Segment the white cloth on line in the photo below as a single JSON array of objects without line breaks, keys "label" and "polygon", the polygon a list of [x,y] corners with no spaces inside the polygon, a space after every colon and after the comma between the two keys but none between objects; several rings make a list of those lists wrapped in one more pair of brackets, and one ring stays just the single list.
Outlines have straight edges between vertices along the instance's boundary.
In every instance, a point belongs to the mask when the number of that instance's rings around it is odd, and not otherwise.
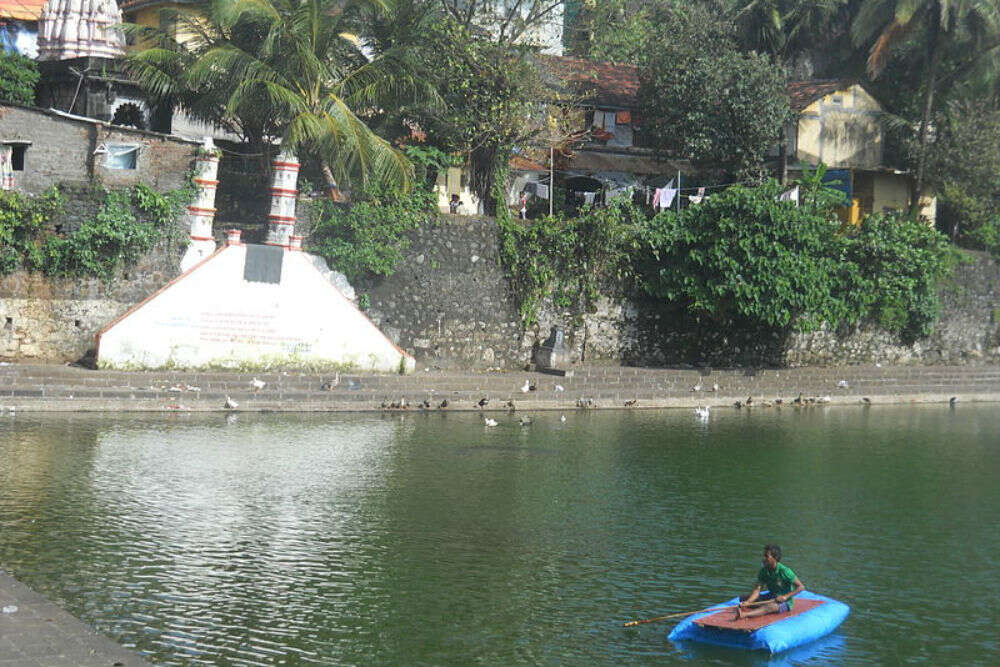
[{"label": "white cloth on line", "polygon": [[667,187],[661,190],[659,201],[659,206],[662,210],[670,207],[677,193],[676,189]]},{"label": "white cloth on line", "polygon": [[549,192],[548,185],[539,183],[536,186],[536,196],[542,199],[549,199]]},{"label": "white cloth on line", "polygon": [[779,198],[780,201],[790,201],[794,202],[797,207],[799,204],[799,186],[797,185],[789,190],[781,194]]}]

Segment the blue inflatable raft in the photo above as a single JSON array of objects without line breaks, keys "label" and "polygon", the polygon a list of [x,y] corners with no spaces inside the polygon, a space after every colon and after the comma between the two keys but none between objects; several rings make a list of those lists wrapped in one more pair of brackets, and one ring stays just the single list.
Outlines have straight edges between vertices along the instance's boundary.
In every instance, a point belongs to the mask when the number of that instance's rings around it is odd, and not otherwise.
[{"label": "blue inflatable raft", "polygon": [[[749,650],[766,650],[773,654],[806,644],[827,635],[839,626],[849,614],[849,606],[837,600],[805,590],[795,597],[795,604],[791,612],[783,614],[772,614],[734,622],[732,610],[702,612],[686,617],[670,632],[669,639],[673,641],[694,641]],[[720,607],[739,604],[738,597],[720,605]]]}]

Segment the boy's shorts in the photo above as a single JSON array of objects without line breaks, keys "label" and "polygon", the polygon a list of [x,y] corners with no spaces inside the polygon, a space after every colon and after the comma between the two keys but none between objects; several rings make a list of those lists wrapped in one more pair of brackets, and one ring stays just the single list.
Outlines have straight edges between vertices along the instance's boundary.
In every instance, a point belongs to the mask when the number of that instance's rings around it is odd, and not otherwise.
[{"label": "boy's shorts", "polygon": [[789,603],[786,601],[787,602],[779,603],[778,608],[778,612],[781,613],[786,613],[790,611]]}]

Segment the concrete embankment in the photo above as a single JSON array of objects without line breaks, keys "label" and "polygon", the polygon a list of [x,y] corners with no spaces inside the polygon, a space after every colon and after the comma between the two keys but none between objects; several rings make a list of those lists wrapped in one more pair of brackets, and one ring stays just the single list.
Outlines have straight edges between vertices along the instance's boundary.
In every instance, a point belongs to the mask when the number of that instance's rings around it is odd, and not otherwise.
[{"label": "concrete embankment", "polygon": [[152,667],[149,662],[112,641],[20,582],[0,571],[0,667]]},{"label": "concrete embankment", "polygon": [[480,399],[487,398],[486,410],[505,410],[507,401],[513,401],[518,409],[570,410],[582,405],[592,408],[679,408],[703,405],[727,407],[752,395],[756,406],[781,399],[786,406],[801,394],[804,400],[835,404],[877,404],[947,402],[952,396],[963,402],[1000,402],[1000,366],[867,367],[863,366],[756,370],[656,369],[610,366],[586,366],[574,368],[571,378],[532,372],[466,372],[427,370],[408,375],[347,374],[333,375],[287,372],[254,375],[218,372],[132,372],[87,370],[79,367],[11,364],[0,366],[0,411],[226,411],[379,411],[405,402],[410,410],[419,410],[425,400],[431,409],[464,410],[479,410]]}]

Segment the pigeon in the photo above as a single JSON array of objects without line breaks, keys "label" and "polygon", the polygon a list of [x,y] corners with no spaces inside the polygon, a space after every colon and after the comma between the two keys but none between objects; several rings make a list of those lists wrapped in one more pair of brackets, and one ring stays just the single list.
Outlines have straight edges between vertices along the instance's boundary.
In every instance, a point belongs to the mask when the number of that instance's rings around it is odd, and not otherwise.
[{"label": "pigeon", "polygon": [[774,404],[778,406],[782,405],[784,401],[781,398],[777,398],[774,400]]},{"label": "pigeon", "polygon": [[267,383],[254,377],[251,382],[251,386],[254,392],[259,391],[265,387]]},{"label": "pigeon", "polygon": [[530,381],[526,379],[524,383],[521,387],[520,390],[522,393],[526,393],[530,391],[531,388]]},{"label": "pigeon", "polygon": [[698,392],[702,391],[702,384],[699,382],[691,388],[692,393],[693,392]]},{"label": "pigeon", "polygon": [[719,392],[720,388],[719,384],[714,382],[711,391],[714,392]]},{"label": "pigeon", "polygon": [[746,406],[749,407],[752,405],[753,401],[752,396],[748,396],[745,403]]},{"label": "pigeon", "polygon": [[521,426],[526,426],[531,424],[533,420],[529,417],[525,415],[519,418],[519,422]]},{"label": "pigeon", "polygon": [[431,406],[429,400],[425,399],[420,405],[421,409],[429,409]]},{"label": "pigeon", "polygon": [[237,408],[239,404],[227,395],[225,400],[224,407],[231,410]]},{"label": "pigeon", "polygon": [[864,404],[869,405],[871,404],[871,399],[868,397],[862,397],[861,400]]},{"label": "pigeon", "polygon": [[800,393],[797,398],[793,399],[792,403],[796,405],[801,405],[803,402],[803,398],[801,393]]},{"label": "pigeon", "polygon": [[849,388],[849,382],[845,380],[841,380],[837,382],[837,387],[840,388],[845,389]]},{"label": "pigeon", "polygon": [[632,407],[636,405],[637,403],[637,399],[632,399],[624,401],[624,406],[627,407]]},{"label": "pigeon", "polygon": [[529,385],[529,391],[536,391],[537,389],[537,385],[533,382],[532,381]]},{"label": "pigeon", "polygon": [[444,409],[448,407],[449,403],[447,399],[443,399],[439,406],[439,409]]},{"label": "pigeon", "polygon": [[740,409],[744,406],[743,405],[741,401],[736,401],[733,405],[736,409]]},{"label": "pigeon", "polygon": [[498,425],[497,421],[489,417],[484,416],[483,418],[484,424],[485,426],[490,427],[494,427]]},{"label": "pigeon", "polygon": [[483,408],[489,403],[489,399],[486,397],[482,397],[477,403],[477,404],[481,410]]},{"label": "pigeon", "polygon": [[560,418],[560,422],[564,423],[565,421],[566,423],[566,419],[565,415],[561,415]]},{"label": "pigeon", "polygon": [[505,406],[508,410],[509,413],[514,413],[516,409],[516,408],[515,404],[513,400],[508,400],[505,405]]},{"label": "pigeon", "polygon": [[558,392],[562,392],[564,391],[564,387],[562,385],[556,384],[554,386],[554,391]]},{"label": "pigeon", "polygon": [[954,396],[949,399],[949,405],[953,408],[958,401],[959,400],[957,396]]},{"label": "pigeon", "polygon": [[818,403],[830,403],[831,401],[831,397],[829,396],[821,396],[816,399],[817,404]]}]

